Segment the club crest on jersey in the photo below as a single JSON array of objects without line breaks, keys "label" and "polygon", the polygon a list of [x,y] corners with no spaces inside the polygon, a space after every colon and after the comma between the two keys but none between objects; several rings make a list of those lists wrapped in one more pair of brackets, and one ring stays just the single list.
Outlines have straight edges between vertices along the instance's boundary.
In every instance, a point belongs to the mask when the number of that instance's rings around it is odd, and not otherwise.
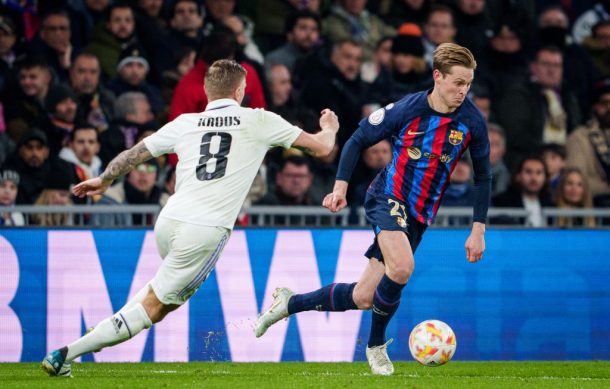
[{"label": "club crest on jersey", "polygon": [[371,125],[376,125],[380,124],[383,120],[385,115],[385,110],[384,108],[380,108],[372,113],[369,117],[368,120]]},{"label": "club crest on jersey", "polygon": [[450,130],[449,139],[449,143],[456,146],[462,143],[464,134],[462,131],[452,129]]}]

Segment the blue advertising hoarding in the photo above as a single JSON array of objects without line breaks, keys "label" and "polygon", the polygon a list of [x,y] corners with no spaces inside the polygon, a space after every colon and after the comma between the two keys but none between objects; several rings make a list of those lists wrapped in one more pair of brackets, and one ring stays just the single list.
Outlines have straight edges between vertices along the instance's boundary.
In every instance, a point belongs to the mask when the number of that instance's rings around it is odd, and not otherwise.
[{"label": "blue advertising hoarding", "polygon": [[[475,265],[467,262],[463,247],[469,231],[429,229],[417,253],[415,271],[403,294],[401,305],[387,332],[396,342],[388,349],[391,359],[410,360],[407,342],[411,329],[420,321],[433,318],[447,322],[455,331],[458,345],[455,360],[571,360],[610,359],[610,230],[490,230],[486,235],[487,250],[483,260]],[[306,312],[276,324],[263,338],[255,339],[251,325],[262,308],[268,306],[275,286],[285,286],[302,293],[333,282],[354,282],[367,264],[362,254],[373,238],[369,230],[287,230],[235,230],[213,273],[190,301],[152,329],[123,344],[82,359],[100,361],[185,361],[189,360],[278,361],[341,361],[364,360],[371,313],[358,311],[328,313]],[[154,276],[159,260],[152,230],[14,230],[4,229],[0,231],[0,361],[39,361],[48,350],[67,344],[119,308]]]}]

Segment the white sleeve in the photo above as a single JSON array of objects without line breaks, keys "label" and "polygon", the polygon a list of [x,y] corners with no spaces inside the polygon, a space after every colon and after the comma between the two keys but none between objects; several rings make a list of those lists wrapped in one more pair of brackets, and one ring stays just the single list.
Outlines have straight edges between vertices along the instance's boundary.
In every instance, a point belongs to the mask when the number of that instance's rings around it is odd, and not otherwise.
[{"label": "white sleeve", "polygon": [[260,117],[259,125],[257,130],[258,136],[264,143],[270,147],[275,146],[281,146],[285,148],[290,148],[302,131],[299,127],[293,125],[278,115],[269,111],[261,110],[262,114]]},{"label": "white sleeve", "polygon": [[155,158],[156,157],[165,154],[174,152],[174,148],[178,139],[179,139],[180,132],[178,128],[177,122],[179,118],[176,119],[168,123],[153,134],[143,139],[143,141],[147,148]]}]

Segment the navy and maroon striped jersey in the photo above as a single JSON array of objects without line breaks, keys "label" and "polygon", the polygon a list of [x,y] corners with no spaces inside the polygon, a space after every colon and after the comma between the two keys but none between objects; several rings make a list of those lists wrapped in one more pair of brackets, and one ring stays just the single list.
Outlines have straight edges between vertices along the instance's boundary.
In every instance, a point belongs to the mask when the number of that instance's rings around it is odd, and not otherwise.
[{"label": "navy and maroon striped jersey", "polygon": [[456,111],[446,114],[439,113],[431,109],[427,100],[428,91],[408,95],[399,101],[376,111],[361,121],[360,126],[354,136],[363,138],[361,143],[371,145],[388,138],[392,143],[393,155],[391,163],[378,174],[369,187],[369,193],[390,196],[402,201],[407,205],[409,213],[422,223],[431,224],[439,206],[442,195],[449,182],[449,178],[459,159],[468,147],[473,159],[487,158],[489,154],[489,143],[485,119],[468,97]]}]

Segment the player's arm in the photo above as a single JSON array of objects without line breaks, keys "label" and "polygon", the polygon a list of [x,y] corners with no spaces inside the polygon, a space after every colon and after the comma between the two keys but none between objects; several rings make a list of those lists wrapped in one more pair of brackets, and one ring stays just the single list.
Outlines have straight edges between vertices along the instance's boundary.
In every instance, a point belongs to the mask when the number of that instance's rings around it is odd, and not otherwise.
[{"label": "player's arm", "polygon": [[313,156],[320,157],[329,155],[332,151],[335,144],[336,134],[339,128],[339,124],[338,119],[335,113],[328,109],[326,109],[321,112],[320,123],[321,131],[315,134],[310,134],[302,131],[294,142],[292,146],[302,150]]},{"label": "player's arm", "polygon": [[361,154],[362,150],[370,145],[363,133],[362,128],[359,128],[348,140],[344,146],[340,157],[336,179],[332,193],[328,194],[324,199],[322,205],[327,208],[332,212],[338,212],[347,206],[346,193],[347,195],[348,183],[350,178]]},{"label": "player's arm", "polygon": [[480,260],[485,249],[484,232],[485,234],[485,226],[490,199],[492,180],[491,168],[488,154],[481,158],[473,158],[474,182],[474,198],[473,221],[472,231],[465,244],[467,259],[471,262],[476,262]]},{"label": "player's arm", "polygon": [[113,159],[108,165],[103,173],[98,177],[84,181],[75,186],[72,191],[75,196],[81,197],[97,195],[104,193],[109,186],[118,178],[126,174],[138,165],[152,158],[153,156],[146,146],[142,141],[130,149],[122,152]]}]

